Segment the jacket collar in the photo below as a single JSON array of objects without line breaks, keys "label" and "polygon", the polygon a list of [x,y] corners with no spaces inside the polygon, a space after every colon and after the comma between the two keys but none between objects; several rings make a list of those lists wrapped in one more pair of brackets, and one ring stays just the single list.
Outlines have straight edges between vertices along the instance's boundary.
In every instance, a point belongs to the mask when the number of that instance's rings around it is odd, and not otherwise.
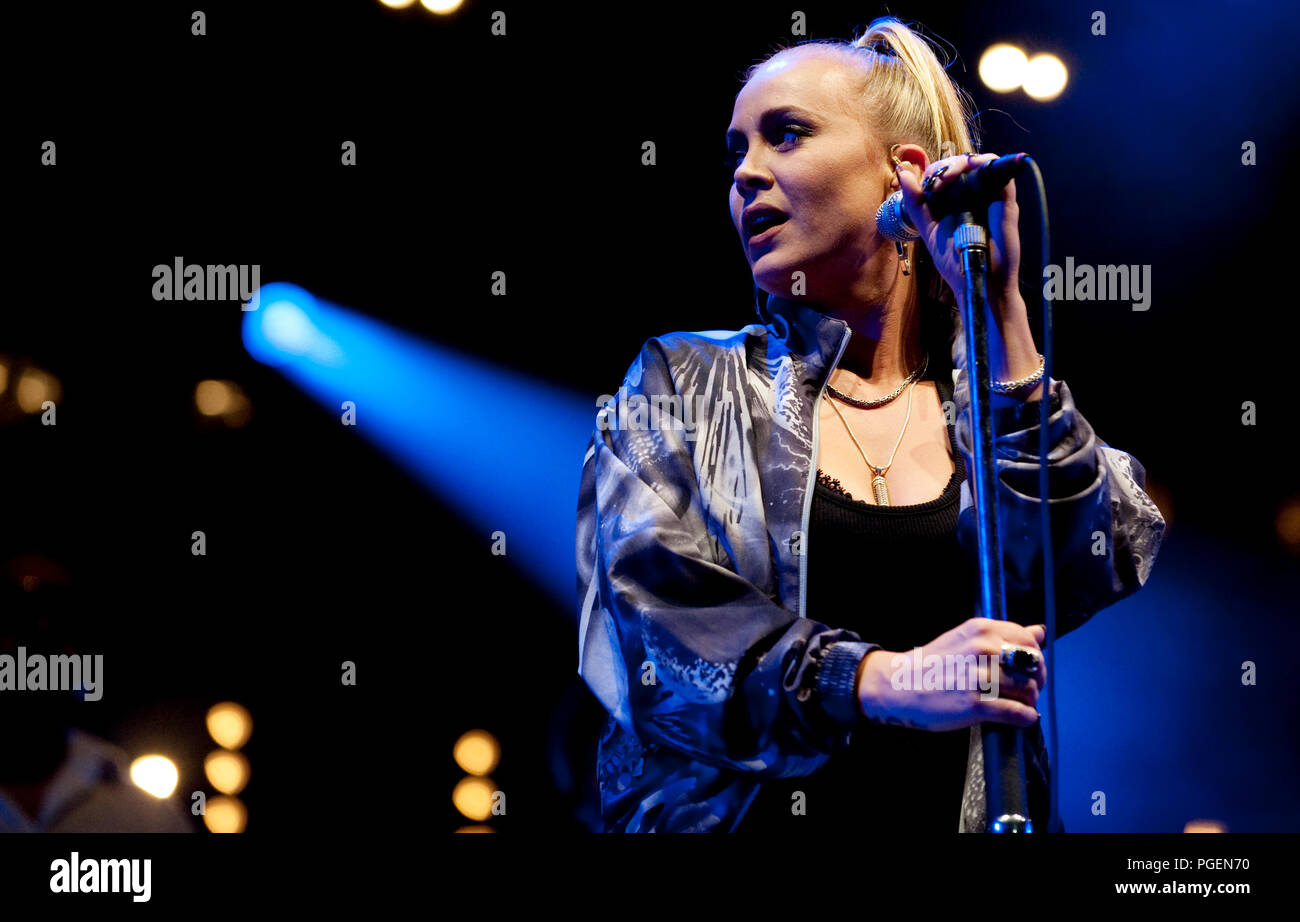
[{"label": "jacket collar", "polygon": [[783,343],[788,350],[800,356],[813,373],[813,377],[818,380],[828,374],[839,355],[848,327],[847,323],[824,313],[816,302],[804,301],[768,294],[755,286],[755,301],[757,314],[764,325],[776,339]]}]

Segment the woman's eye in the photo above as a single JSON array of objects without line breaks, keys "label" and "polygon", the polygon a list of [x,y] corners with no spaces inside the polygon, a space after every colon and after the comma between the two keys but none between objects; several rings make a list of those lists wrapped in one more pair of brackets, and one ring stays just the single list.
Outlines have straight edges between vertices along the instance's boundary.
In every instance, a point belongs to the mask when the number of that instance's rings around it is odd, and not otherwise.
[{"label": "woman's eye", "polygon": [[[789,124],[781,127],[779,133],[774,132],[768,137],[777,149],[787,149],[812,133],[806,126],[795,124]],[[745,155],[745,151],[729,149],[724,159],[724,163],[733,171],[738,168]]]},{"label": "woman's eye", "polygon": [[792,124],[782,127],[782,144],[791,143],[795,143],[808,134],[808,130],[802,126]]}]

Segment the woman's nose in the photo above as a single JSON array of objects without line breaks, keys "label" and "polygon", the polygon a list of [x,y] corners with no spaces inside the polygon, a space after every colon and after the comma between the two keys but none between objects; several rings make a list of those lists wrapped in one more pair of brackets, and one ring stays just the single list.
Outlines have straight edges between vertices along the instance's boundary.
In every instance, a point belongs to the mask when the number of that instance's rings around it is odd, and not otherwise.
[{"label": "woman's nose", "polygon": [[760,188],[770,184],[771,180],[770,175],[764,170],[760,169],[753,165],[747,156],[736,169],[733,175],[734,183],[740,188]]}]

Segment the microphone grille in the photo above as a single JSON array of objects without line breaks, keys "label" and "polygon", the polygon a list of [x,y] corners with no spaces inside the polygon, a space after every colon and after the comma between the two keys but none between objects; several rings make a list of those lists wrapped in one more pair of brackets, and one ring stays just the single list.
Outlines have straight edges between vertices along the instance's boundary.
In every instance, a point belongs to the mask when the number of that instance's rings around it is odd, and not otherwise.
[{"label": "microphone grille", "polygon": [[902,206],[902,191],[894,192],[883,201],[876,212],[876,223],[878,231],[887,238],[904,242],[919,239],[919,235],[908,220]]}]

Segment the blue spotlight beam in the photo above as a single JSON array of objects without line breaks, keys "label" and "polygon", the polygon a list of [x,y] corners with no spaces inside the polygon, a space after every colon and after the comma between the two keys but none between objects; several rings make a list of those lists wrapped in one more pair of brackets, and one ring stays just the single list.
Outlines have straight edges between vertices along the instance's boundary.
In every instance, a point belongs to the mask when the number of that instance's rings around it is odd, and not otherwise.
[{"label": "blue spotlight beam", "polygon": [[507,556],[566,611],[574,610],[577,491],[584,449],[596,419],[595,401],[513,371],[420,340],[410,334],[315,297],[298,286],[279,282],[263,285],[258,295],[259,309],[244,314],[243,340],[252,357],[273,366],[332,413],[342,415],[345,400],[355,404],[357,429],[466,521],[488,554],[494,531],[504,532]]}]

